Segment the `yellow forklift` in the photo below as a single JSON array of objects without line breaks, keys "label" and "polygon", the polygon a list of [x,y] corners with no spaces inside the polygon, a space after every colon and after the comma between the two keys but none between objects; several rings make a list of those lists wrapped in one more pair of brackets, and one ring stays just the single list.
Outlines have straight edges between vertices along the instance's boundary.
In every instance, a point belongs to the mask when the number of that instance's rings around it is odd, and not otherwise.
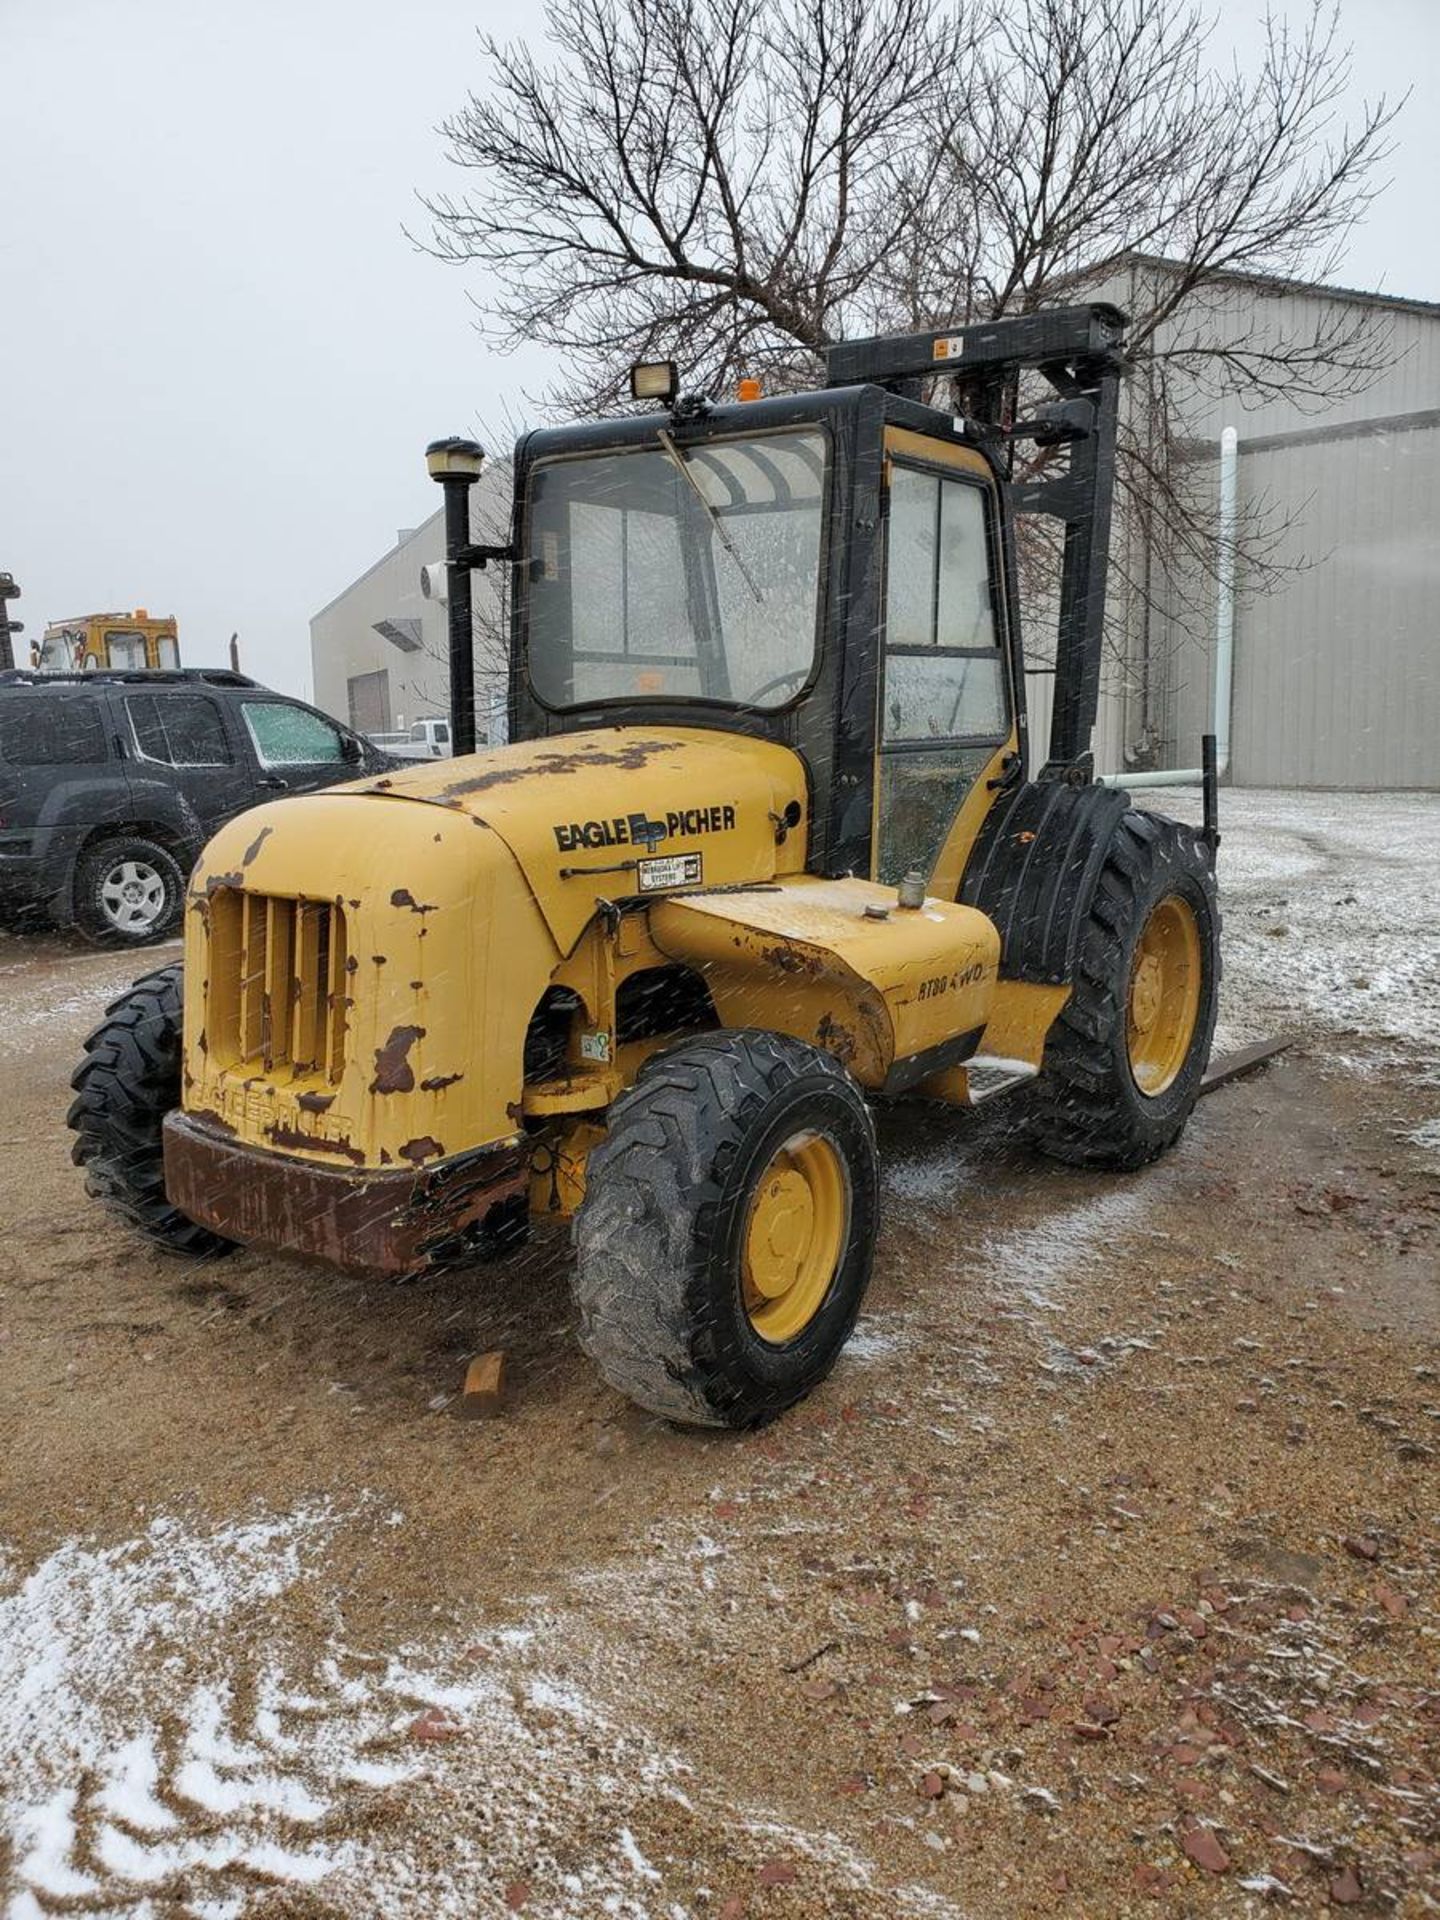
[{"label": "yellow forklift", "polygon": [[[512,539],[503,549],[470,544],[466,498],[482,456],[470,441],[435,442],[428,459],[447,496],[455,757],[257,808],[216,835],[190,881],[184,961],[137,982],[88,1042],[69,1117],[90,1189],[159,1243],[201,1256],[244,1245],[398,1278],[509,1247],[537,1221],[569,1226],[582,1345],[615,1388],[678,1422],[743,1427],[772,1418],[823,1379],[852,1329],[870,1274],[878,1213],[873,1101],[915,1096],[960,1107],[1019,1088],[1038,1147],[1069,1162],[1136,1169],[1173,1144],[1195,1104],[1213,1033],[1218,975],[1213,776],[1202,830],[1151,817],[1091,777],[1124,316],[1090,304],[968,328],[836,345],[823,390],[726,402],[679,394],[672,364],[635,368],[632,416],[527,434],[516,448]],[[1064,549],[1051,738],[1038,757],[1027,740],[1014,524],[1029,512],[1057,518]],[[475,753],[469,593],[473,568],[511,570],[510,744]],[[1049,450],[1039,477],[1015,479],[1013,449],[1024,440]],[[1017,417],[1038,375],[1053,398]]]}]

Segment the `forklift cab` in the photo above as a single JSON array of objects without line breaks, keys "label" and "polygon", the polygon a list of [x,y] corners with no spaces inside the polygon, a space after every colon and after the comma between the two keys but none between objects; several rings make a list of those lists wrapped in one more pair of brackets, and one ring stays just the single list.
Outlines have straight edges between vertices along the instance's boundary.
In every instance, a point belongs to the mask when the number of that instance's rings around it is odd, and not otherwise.
[{"label": "forklift cab", "polygon": [[[1111,453],[1122,316],[1098,305],[952,334],[847,343],[830,351],[830,386],[806,395],[720,404],[677,398],[670,378],[663,413],[529,434],[517,450],[511,706],[513,738],[530,739],[614,724],[698,724],[772,738],[800,752],[811,784],[809,870],[895,882],[917,868],[933,893],[955,898],[968,850],[998,788],[1023,781],[1027,764],[1023,653],[1014,576],[1014,515],[1018,506],[1085,522],[1108,510],[1109,484],[1083,483]],[[1012,439],[1024,432],[1071,446],[1062,489],[1033,488],[1022,502],[1008,480]],[[1017,377],[1027,366],[1041,369],[1067,404],[1080,396],[1091,412],[1014,426]],[[1093,527],[1067,542],[1062,621],[1099,601],[1068,575],[1095,564]],[[966,412],[923,403],[920,382],[935,374],[954,378]],[[1061,738],[1048,767],[1083,770],[1089,727]],[[1095,639],[1070,656],[1084,668]]]}]

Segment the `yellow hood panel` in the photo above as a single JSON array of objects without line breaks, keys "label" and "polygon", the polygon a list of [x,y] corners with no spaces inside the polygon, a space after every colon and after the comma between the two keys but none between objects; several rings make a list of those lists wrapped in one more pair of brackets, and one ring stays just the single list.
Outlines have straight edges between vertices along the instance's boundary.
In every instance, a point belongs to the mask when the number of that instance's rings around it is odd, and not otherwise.
[{"label": "yellow hood panel", "polygon": [[[568,954],[593,916],[597,900],[646,892],[638,864],[642,860],[698,855],[698,873],[692,860],[684,884],[709,887],[763,881],[802,867],[808,832],[806,783],[801,760],[786,747],[737,734],[693,728],[624,727],[496,747],[462,759],[432,762],[344,787],[344,796],[398,797],[465,814],[495,831],[519,863],[558,946]],[[778,846],[775,827],[792,801],[802,810],[801,824]]]}]

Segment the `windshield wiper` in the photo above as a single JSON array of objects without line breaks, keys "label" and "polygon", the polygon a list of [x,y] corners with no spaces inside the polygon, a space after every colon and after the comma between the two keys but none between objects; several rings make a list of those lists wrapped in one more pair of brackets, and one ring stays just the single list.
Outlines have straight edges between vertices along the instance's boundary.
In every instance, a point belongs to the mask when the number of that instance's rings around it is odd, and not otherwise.
[{"label": "windshield wiper", "polygon": [[763,593],[727,531],[696,480],[685,458],[666,429],[660,427],[657,434],[663,450],[692,489],[712,528],[739,569],[756,602],[764,605]]}]

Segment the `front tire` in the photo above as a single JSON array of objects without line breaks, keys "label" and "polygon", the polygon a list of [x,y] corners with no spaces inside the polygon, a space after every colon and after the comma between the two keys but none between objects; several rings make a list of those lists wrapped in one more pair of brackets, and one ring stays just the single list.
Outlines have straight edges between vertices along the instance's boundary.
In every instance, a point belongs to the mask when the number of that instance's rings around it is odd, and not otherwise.
[{"label": "front tire", "polygon": [[1132,810],[1119,817],[1079,945],[1073,993],[1051,1031],[1035,1093],[1034,1137],[1044,1153],[1073,1164],[1132,1169],[1149,1163],[1174,1144],[1194,1109],[1211,1046],[1218,1004],[1220,924],[1212,855],[1194,828]]},{"label": "front tire", "polygon": [[184,879],[176,862],[164,848],[141,836],[126,836],[105,840],[84,850],[76,864],[74,888],[75,923],[87,938],[102,944],[140,946],[164,939],[178,927],[184,908]]},{"label": "front tire", "polygon": [[859,1088],[832,1056],[791,1037],[759,1030],[705,1034],[654,1057],[612,1110],[606,1139],[588,1155],[585,1198],[575,1218],[575,1293],[581,1316],[580,1342],[608,1382],[644,1408],[687,1425],[741,1428],[763,1424],[797,1402],[827,1375],[852,1330],[871,1272],[878,1210],[878,1168],[872,1119]]},{"label": "front tire", "polygon": [[108,1008],[105,1020],[85,1041],[85,1056],[70,1082],[76,1096],[67,1114],[67,1125],[76,1133],[71,1159],[85,1170],[87,1192],[147,1237],[173,1251],[196,1257],[212,1257],[232,1251],[234,1244],[193,1221],[168,1202],[164,1187],[162,1133],[165,1115],[181,1104],[183,968],[177,963],[141,978]]}]

